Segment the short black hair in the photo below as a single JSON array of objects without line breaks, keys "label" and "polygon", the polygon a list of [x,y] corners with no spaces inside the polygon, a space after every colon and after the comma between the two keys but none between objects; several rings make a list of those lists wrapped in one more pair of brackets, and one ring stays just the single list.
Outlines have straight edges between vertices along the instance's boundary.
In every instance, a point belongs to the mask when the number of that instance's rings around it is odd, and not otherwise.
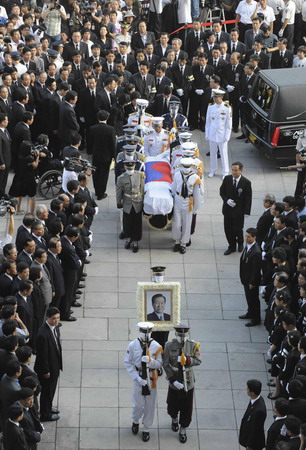
[{"label": "short black hair", "polygon": [[32,353],[32,349],[30,346],[24,345],[26,346],[19,347],[16,351],[16,355],[18,359],[21,364],[26,362],[31,357]]},{"label": "short black hair", "polygon": [[243,171],[243,163],[239,162],[241,161],[238,161],[234,162],[230,165],[233,166],[237,165],[241,171],[242,169]]},{"label": "short black hair", "polygon": [[46,316],[47,318],[51,318],[53,316],[57,314],[60,314],[60,312],[58,308],[56,307],[52,307],[48,308],[46,312]]},{"label": "short black hair", "polygon": [[258,396],[261,393],[262,385],[261,381],[256,379],[251,379],[247,381],[247,386],[250,392],[251,392]]},{"label": "short black hair", "polygon": [[15,404],[14,404],[10,406],[8,410],[8,416],[12,421],[16,421],[23,413],[23,407]]},{"label": "short black hair", "polygon": [[300,419],[292,415],[290,415],[285,419],[285,423],[284,424],[287,430],[289,431],[295,436],[299,435],[300,431],[300,427],[302,423]]},{"label": "short black hair", "polygon": [[11,377],[15,375],[16,375],[16,373],[20,371],[20,365],[19,361],[15,361],[13,360],[8,363],[6,368],[6,372],[5,372],[7,376]]}]

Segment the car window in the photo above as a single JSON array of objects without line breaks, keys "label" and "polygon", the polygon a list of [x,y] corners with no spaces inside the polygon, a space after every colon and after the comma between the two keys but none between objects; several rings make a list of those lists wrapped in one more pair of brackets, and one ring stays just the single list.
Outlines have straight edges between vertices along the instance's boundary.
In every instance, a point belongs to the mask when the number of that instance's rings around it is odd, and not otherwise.
[{"label": "car window", "polygon": [[253,91],[252,98],[259,107],[266,113],[268,113],[271,107],[275,93],[275,90],[266,82],[262,79],[259,79],[259,81],[256,89]]}]

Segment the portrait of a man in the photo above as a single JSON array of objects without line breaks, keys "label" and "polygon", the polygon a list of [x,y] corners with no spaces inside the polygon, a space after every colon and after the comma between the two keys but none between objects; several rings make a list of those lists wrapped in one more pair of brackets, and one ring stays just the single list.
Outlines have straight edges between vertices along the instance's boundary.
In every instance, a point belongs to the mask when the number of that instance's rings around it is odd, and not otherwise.
[{"label": "portrait of a man", "polygon": [[147,300],[147,320],[155,322],[158,321],[171,321],[171,314],[168,313],[172,311],[171,310],[170,299],[167,303],[167,296],[162,293],[157,293],[151,296],[148,295]]}]

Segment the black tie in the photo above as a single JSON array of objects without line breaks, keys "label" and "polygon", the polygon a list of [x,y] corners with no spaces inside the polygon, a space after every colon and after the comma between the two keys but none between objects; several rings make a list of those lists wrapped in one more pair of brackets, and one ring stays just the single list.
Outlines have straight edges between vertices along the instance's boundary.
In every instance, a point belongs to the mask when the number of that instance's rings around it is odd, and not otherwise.
[{"label": "black tie", "polygon": [[187,181],[189,177],[187,175],[186,179],[182,173],[181,172],[182,180],[183,180],[181,192],[181,195],[185,200],[188,196],[188,194]]},{"label": "black tie", "polygon": [[146,78],[147,77],[143,76],[143,85],[145,89],[146,87]]},{"label": "black tie", "polygon": [[148,59],[148,61],[151,62],[151,56],[149,54]]},{"label": "black tie", "polygon": [[198,42],[199,40],[199,34],[200,33],[196,32],[196,38]]},{"label": "black tie", "polygon": [[77,70],[80,70],[80,66],[78,64],[77,66]]},{"label": "black tie", "polygon": [[91,94],[92,98],[95,98],[95,92],[92,90]]},{"label": "black tie", "polygon": [[109,71],[112,72],[113,68],[113,66],[111,65],[109,65]]},{"label": "black tie", "polygon": [[216,42],[219,43],[219,34],[217,34],[216,37]]},{"label": "black tie", "polygon": [[213,64],[215,68],[216,66],[217,68],[217,61],[215,59]]},{"label": "black tie", "polygon": [[78,52],[79,50],[79,44],[76,44],[75,48]]},{"label": "black tie", "polygon": [[234,192],[236,192],[237,186],[237,181],[238,180],[234,179],[233,184]]},{"label": "black tie", "polygon": [[4,131],[4,132],[8,140],[10,140],[10,136],[8,131],[7,130],[6,128]]},{"label": "black tie", "polygon": [[232,71],[235,72],[236,68],[237,67],[233,65],[232,67]]},{"label": "black tie", "polygon": [[164,99],[163,112],[163,114],[167,114],[168,112],[168,106],[167,99]]},{"label": "black tie", "polygon": [[160,86],[160,80],[158,77],[157,82],[156,86],[158,90]]},{"label": "black tie", "polygon": [[246,245],[245,247],[242,255],[242,260],[245,261],[248,250]]},{"label": "black tie", "polygon": [[236,44],[233,44],[232,48],[232,52],[235,52],[236,50]]}]

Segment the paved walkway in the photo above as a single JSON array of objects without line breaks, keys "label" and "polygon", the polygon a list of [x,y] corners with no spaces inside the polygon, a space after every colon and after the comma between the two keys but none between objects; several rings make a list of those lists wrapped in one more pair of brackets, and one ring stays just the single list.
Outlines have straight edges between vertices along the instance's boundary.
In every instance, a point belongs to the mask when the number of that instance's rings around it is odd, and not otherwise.
[{"label": "paved walkway", "polygon": [[[248,401],[245,391],[245,381],[251,377],[262,380],[265,400],[267,395],[266,334],[263,326],[248,329],[236,317],[245,311],[245,300],[238,276],[239,254],[222,255],[227,246],[224,235],[219,192],[221,177],[207,178],[208,167],[205,176],[205,202],[198,216],[196,233],[192,240],[192,245],[184,256],[172,252],[171,231],[157,232],[150,230],[144,221],[144,235],[138,255],[124,249],[124,242],[119,240],[119,215],[114,197],[114,181],[111,173],[108,199],[99,202],[100,212],[93,225],[94,241],[91,262],[87,267],[88,274],[83,302],[84,308],[75,309],[77,323],[64,323],[61,329],[64,352],[64,371],[61,377],[58,398],[61,419],[55,424],[47,423],[40,448],[44,450],[108,449],[139,449],[170,450],[179,448],[178,436],[170,428],[170,420],[166,412],[167,383],[164,376],[158,382],[158,405],[150,442],[143,444],[140,433],[136,438],[131,432],[131,380],[123,367],[123,356],[128,342],[136,337],[136,308],[135,293],[137,281],[150,281],[150,266],[160,264],[166,266],[166,281],[181,281],[181,320],[190,324],[192,338],[201,341],[202,365],[195,370],[196,381],[195,407],[192,424],[188,432],[188,448],[194,450],[238,450],[237,429]],[[252,215],[245,224],[253,227],[262,211],[262,198],[266,192],[273,192],[279,200],[285,195],[294,192],[295,174],[278,172],[274,165],[249,144],[232,139],[230,143],[230,161],[241,160],[245,166],[244,174],[253,182],[253,202]],[[201,132],[195,132],[204,161],[208,165],[207,145]],[[266,425],[270,425],[272,418],[271,402],[267,399],[268,417]]]}]

